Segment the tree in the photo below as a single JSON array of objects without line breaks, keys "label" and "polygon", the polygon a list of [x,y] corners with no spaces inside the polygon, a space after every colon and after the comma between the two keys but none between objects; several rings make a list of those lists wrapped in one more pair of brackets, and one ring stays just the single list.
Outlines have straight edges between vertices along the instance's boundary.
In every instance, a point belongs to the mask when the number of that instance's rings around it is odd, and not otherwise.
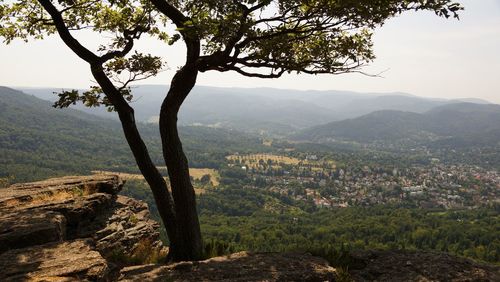
[{"label": "tree", "polygon": [[[202,257],[202,241],[196,208],[194,191],[189,175],[188,164],[177,129],[177,115],[183,102],[196,83],[198,74],[208,71],[235,72],[247,77],[268,78],[280,78],[284,73],[329,74],[361,72],[361,67],[373,60],[372,31],[388,19],[407,11],[430,10],[443,17],[457,16],[462,7],[451,0],[357,0],[172,0],[103,0],[0,0],[0,34],[7,44],[16,38],[27,40],[31,38],[41,39],[46,35],[57,33],[67,47],[88,64],[97,85],[82,93],[74,90],[60,93],[56,107],[66,107],[79,101],[88,106],[104,105],[118,113],[125,136],[140,170],[151,188],[170,241],[170,259],[175,260],[196,260]],[[171,191],[152,161],[137,129],[133,109],[129,104],[132,98],[129,83],[156,75],[163,66],[162,58],[134,51],[134,42],[145,35],[153,36],[170,44],[181,41],[186,45],[186,61],[173,77],[169,90],[161,106],[159,123],[163,154],[169,177]],[[76,31],[91,30],[97,33],[105,33],[113,38],[93,51],[77,39]],[[172,23],[176,30],[173,35],[165,32],[167,23]]]},{"label": "tree", "polygon": [[204,175],[200,178],[200,180],[201,184],[206,185],[207,185],[211,182],[211,178],[210,174],[206,174]]}]

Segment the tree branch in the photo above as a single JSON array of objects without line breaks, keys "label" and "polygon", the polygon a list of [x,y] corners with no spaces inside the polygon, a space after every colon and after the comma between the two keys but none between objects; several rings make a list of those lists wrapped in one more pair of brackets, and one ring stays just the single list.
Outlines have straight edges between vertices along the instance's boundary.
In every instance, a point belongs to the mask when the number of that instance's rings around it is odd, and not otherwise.
[{"label": "tree branch", "polygon": [[190,19],[184,15],[184,14],[171,4],[164,0],[150,0],[153,5],[162,13],[170,19],[176,26],[180,32],[185,42],[187,49],[187,55],[186,64],[195,64],[199,57],[200,53],[200,41],[197,35],[193,34],[188,31],[190,29],[184,24]]},{"label": "tree branch", "polygon": [[75,54],[88,63],[92,64],[98,61],[99,57],[82,45],[72,36],[67,27],[61,14],[57,9],[51,2],[50,0],[38,0],[38,1],[50,15],[57,30],[61,38],[64,42]]}]

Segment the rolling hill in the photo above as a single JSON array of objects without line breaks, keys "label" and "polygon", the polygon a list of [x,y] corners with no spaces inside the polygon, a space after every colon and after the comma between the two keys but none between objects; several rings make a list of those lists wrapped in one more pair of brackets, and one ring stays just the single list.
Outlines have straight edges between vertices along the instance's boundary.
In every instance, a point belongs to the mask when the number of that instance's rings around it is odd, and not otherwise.
[{"label": "rolling hill", "polygon": [[[200,125],[233,129],[254,133],[263,133],[282,136],[287,135],[291,132],[335,121],[359,117],[379,110],[396,110],[423,113],[436,107],[448,104],[455,101],[421,98],[404,93],[361,93],[345,91],[305,91],[264,88],[224,88],[197,86],[188,97],[180,112],[179,122],[184,125]],[[156,123],[161,102],[168,90],[168,86],[154,85],[143,85],[132,88],[135,97],[132,105],[135,109],[137,119],[146,122]],[[24,88],[23,91],[43,99],[52,101],[57,97],[51,92],[56,92],[61,89],[48,89]],[[111,118],[116,118],[103,109],[89,109],[77,104],[76,109]]]},{"label": "rolling hill", "polygon": [[0,87],[0,176],[16,176],[21,181],[29,179],[31,174],[34,180],[47,175],[57,175],[65,173],[75,173],[92,166],[94,162],[103,164],[107,160],[111,160],[113,155],[123,155],[127,156],[124,143],[120,134],[120,129],[115,122],[103,119],[73,110],[57,110],[51,107],[50,103],[8,88]]},{"label": "rolling hill", "polygon": [[340,140],[367,143],[378,141],[393,143],[408,141],[415,143],[455,146],[496,145],[500,144],[500,105],[489,104],[455,103],[436,107],[424,113],[418,113],[399,111],[378,111],[357,118],[334,122],[304,130],[291,137],[295,140],[323,142]]},{"label": "rolling hill", "polygon": [[[51,103],[6,87],[0,87],[0,178],[15,177],[14,182],[27,181],[68,174],[85,174],[97,169],[128,171],[136,171],[136,166],[122,132],[120,122],[92,115],[74,109],[53,109]],[[217,166],[217,160],[223,158],[227,152],[251,150],[260,151],[265,150],[259,138],[252,137],[231,130],[199,127],[181,127],[180,131],[191,165],[195,167]],[[162,164],[158,130],[156,125],[146,124],[139,124],[139,128],[143,135],[145,142],[149,144],[151,156],[156,163]]]}]

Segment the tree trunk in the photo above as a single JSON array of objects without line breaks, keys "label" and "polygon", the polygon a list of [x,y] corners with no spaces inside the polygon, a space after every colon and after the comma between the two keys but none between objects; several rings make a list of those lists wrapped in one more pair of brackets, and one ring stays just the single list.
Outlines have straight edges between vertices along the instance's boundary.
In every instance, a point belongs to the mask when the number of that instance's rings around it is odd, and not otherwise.
[{"label": "tree trunk", "polygon": [[176,221],[176,216],[174,211],[172,199],[167,187],[166,181],[156,167],[150,158],[147,148],[142,139],[134,121],[134,117],[133,113],[119,113],[119,116],[126,139],[132,151],[137,164],[141,172],[149,186],[153,194],[158,211],[163,222],[168,236],[170,238],[175,238],[177,226]]},{"label": "tree trunk", "polygon": [[118,90],[114,86],[104,73],[101,66],[95,66],[91,68],[94,77],[103,90],[103,91],[113,104],[118,113],[126,139],[138,166],[147,183],[152,191],[157,207],[158,211],[166,229],[167,234],[170,239],[177,237],[176,232],[176,216],[174,210],[172,198],[167,188],[165,180],[152,161],[146,146],[140,135],[135,122],[134,111],[123,98]]},{"label": "tree trunk", "polygon": [[162,105],[160,115],[160,131],[162,142],[163,156],[167,167],[171,185],[172,194],[175,205],[175,211],[177,220],[176,225],[176,236],[175,240],[170,239],[174,244],[169,255],[173,261],[190,260],[200,260],[202,257],[202,252],[203,246],[197,211],[194,189],[190,179],[188,161],[183,150],[181,141],[179,137],[177,125],[177,118],[180,107],[184,100],[195,85],[198,71],[194,65],[188,64],[177,72],[172,81],[169,92]]}]

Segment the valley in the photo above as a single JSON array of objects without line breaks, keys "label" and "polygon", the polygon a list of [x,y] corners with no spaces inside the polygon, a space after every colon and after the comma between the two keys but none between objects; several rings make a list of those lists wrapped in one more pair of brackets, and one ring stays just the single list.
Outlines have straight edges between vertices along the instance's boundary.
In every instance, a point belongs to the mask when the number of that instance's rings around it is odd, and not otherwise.
[{"label": "valley", "polygon": [[[204,126],[181,126],[180,132],[191,167],[190,172],[198,199],[198,207],[204,239],[224,245],[231,250],[285,251],[323,249],[411,249],[444,251],[488,262],[499,263],[500,244],[498,240],[500,185],[500,152],[497,125],[494,121],[498,114],[496,105],[460,103],[442,106],[442,102],[432,110],[421,108],[421,113],[378,112],[309,129],[289,131],[286,136],[280,131],[235,130],[233,126],[208,127]],[[49,102],[6,88],[0,89],[0,185],[37,180],[61,175],[118,174],[128,181],[121,194],[148,202],[153,218],[159,218],[153,196],[139,172],[125,142],[118,122],[112,119],[94,116],[75,110],[52,110]],[[162,161],[157,124],[140,123],[139,128],[161,173],[166,177],[167,173]],[[431,122],[421,121],[428,115],[439,116]],[[478,118],[471,120],[466,112],[473,112]],[[162,230],[163,241],[167,240]]]}]

